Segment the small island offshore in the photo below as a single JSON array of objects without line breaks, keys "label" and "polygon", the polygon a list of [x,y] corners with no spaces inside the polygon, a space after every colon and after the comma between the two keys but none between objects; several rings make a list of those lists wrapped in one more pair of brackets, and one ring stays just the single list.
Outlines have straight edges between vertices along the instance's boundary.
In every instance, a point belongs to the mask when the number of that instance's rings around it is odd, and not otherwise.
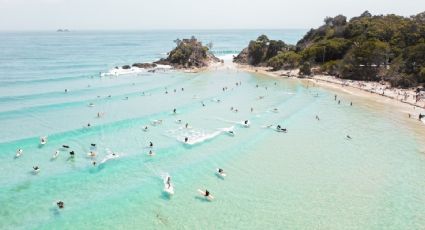
[{"label": "small island offshore", "polygon": [[172,69],[181,70],[185,72],[198,72],[203,71],[211,67],[211,66],[223,63],[223,61],[216,57],[209,51],[209,47],[204,45],[193,36],[189,39],[177,39],[174,41],[176,45],[174,49],[167,53],[167,57],[159,60],[152,63],[135,63],[131,65],[125,65],[119,68],[118,66],[111,70],[106,75],[117,75],[123,73],[134,73],[146,69],[150,72],[154,72],[158,70],[163,70]]}]

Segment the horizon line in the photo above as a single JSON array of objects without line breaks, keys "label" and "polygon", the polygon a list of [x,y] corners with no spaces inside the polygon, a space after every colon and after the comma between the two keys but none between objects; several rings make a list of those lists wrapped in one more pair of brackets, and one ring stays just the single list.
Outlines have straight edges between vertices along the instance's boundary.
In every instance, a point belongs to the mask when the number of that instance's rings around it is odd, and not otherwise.
[{"label": "horizon line", "polygon": [[72,29],[64,27],[63,28],[49,29],[15,29],[11,30],[7,29],[0,29],[0,32],[56,32],[59,30],[68,30],[68,32],[101,32],[124,31],[130,32],[143,31],[224,31],[239,30],[248,31],[269,30],[308,30],[312,28],[224,28],[220,29],[218,28],[206,29],[192,28],[194,29],[189,28],[183,29],[169,29],[165,28],[161,29]]}]

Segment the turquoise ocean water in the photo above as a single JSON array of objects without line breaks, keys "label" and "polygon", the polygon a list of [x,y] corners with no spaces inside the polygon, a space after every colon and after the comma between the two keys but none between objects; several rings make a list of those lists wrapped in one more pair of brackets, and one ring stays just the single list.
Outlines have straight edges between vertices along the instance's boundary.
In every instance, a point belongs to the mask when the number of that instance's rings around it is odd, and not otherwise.
[{"label": "turquoise ocean water", "polygon": [[[280,79],[228,69],[194,74],[171,71],[100,77],[98,72],[105,72],[118,65],[154,61],[174,47],[173,40],[194,35],[205,42],[214,42],[213,52],[218,56],[236,54],[252,39],[263,33],[292,44],[302,37],[306,30],[285,30],[251,31],[170,31],[118,32],[0,32],[0,229],[425,229],[425,129],[394,111],[393,107],[292,79]],[[170,196],[163,192],[165,175],[171,176],[176,194]],[[199,195],[197,189],[208,189],[215,198],[211,203]],[[92,166],[92,159],[87,156],[92,142],[96,144],[96,166]],[[265,126],[279,124],[288,129],[288,133],[279,133]],[[100,164],[110,151],[116,152],[120,157]],[[220,167],[228,173],[224,179],[216,175],[215,170]],[[71,149],[62,149],[56,159],[52,159],[52,154],[64,144]],[[55,204],[58,199],[64,201],[66,207],[60,211]],[[150,140],[154,143],[154,156],[148,156]],[[39,145],[39,136],[48,136],[47,144]],[[223,129],[234,127],[235,136],[228,135]],[[23,155],[15,160],[17,148],[23,148]],[[32,168],[35,164],[41,168],[39,174],[33,174]],[[248,129],[239,123],[248,119],[251,124]],[[338,94],[341,104],[334,102],[334,94]],[[150,125],[155,120],[163,120],[161,125]],[[191,144],[181,143],[186,136]],[[70,159],[70,150],[75,151],[75,157]],[[238,112],[231,111],[231,107],[237,108]],[[171,113],[175,107],[178,114]]]}]

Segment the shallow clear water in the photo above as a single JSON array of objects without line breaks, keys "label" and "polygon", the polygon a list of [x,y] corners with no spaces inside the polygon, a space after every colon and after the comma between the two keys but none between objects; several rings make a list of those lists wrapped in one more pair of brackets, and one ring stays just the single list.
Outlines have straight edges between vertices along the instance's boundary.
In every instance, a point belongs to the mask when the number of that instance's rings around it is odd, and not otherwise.
[{"label": "shallow clear water", "polygon": [[[422,229],[425,225],[425,148],[423,128],[393,111],[392,107],[289,79],[279,79],[228,69],[195,74],[166,72],[99,78],[97,73],[108,71],[112,66],[158,59],[173,46],[172,39],[194,34],[205,42],[213,40],[217,54],[233,54],[262,31],[159,31],[153,32],[5,33],[0,35],[0,229],[102,229],[106,228],[183,229]],[[107,149],[117,152],[121,157],[93,167],[87,155],[91,143],[97,143],[98,163],[107,155]],[[282,38],[293,44],[305,31],[264,31],[273,38]],[[163,193],[163,176],[170,174],[176,191],[172,198]],[[69,158],[69,150],[61,152],[57,159],[51,160],[52,153],[63,144],[69,145],[76,153],[75,159]],[[211,203],[197,193],[198,188],[209,190],[215,198]],[[279,133],[264,126],[281,124],[289,133]],[[228,175],[223,180],[214,173],[217,167],[224,168]],[[232,137],[220,130],[233,126],[236,134]],[[47,144],[39,147],[39,136],[49,135]],[[58,200],[65,201],[65,209],[59,211],[54,204]],[[148,156],[150,140],[154,143],[155,157]],[[20,158],[14,159],[17,147],[25,151]],[[40,174],[32,175],[33,165],[41,166]],[[250,119],[251,127],[245,128],[238,123]],[[333,100],[336,92],[342,100],[341,106]],[[149,125],[154,120],[164,120],[160,126]],[[181,143],[187,136],[193,145]],[[239,112],[231,112],[230,107],[238,108]],[[105,113],[98,119],[97,112]],[[349,134],[353,139],[349,140],[344,137]],[[142,130],[147,124],[149,131]],[[171,113],[175,107],[178,114]],[[187,121],[189,129],[183,127]]]}]

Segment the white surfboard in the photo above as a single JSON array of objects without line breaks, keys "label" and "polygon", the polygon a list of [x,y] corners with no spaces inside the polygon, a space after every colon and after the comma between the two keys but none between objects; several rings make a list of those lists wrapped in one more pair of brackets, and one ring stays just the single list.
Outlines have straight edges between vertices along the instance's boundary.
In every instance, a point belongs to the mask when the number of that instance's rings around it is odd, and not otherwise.
[{"label": "white surfboard", "polygon": [[205,191],[203,191],[200,189],[198,189],[199,194],[206,198],[207,200],[211,201],[215,198],[211,195],[205,196]]}]

